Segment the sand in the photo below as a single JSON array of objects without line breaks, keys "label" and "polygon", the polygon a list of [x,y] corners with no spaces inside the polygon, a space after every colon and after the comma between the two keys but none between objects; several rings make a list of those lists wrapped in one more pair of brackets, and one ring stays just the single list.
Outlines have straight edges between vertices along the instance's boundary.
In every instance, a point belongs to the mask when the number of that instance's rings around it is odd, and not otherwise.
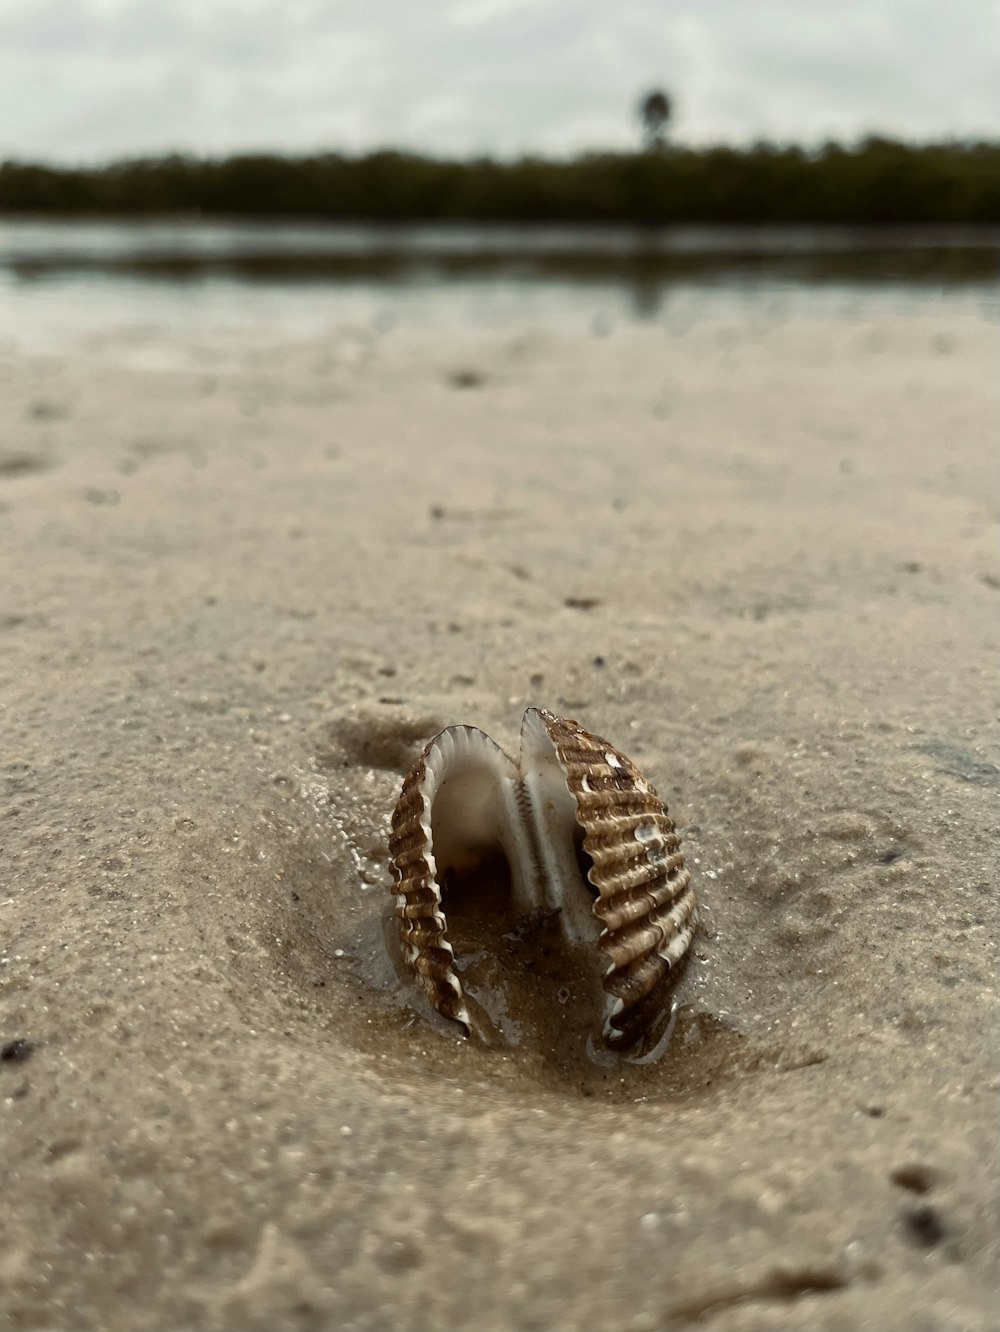
[{"label": "sand", "polygon": [[[0,1210],[0,1327],[455,1330],[987,1332],[997,1326],[996,753],[988,737],[996,648],[995,326],[966,305],[909,315],[860,305],[851,315],[745,313],[595,335],[557,328],[468,332],[349,328],[298,340],[271,330],[90,338],[67,351],[0,353],[0,853],[0,1005],[3,1204]],[[434,1024],[392,967],[384,942],[387,822],[403,773],[434,730],[469,721],[511,748],[529,702],[575,717],[628,752],[662,791],[680,828],[704,914],[672,1047],[657,1066],[595,1065],[529,1031],[518,1048],[483,1050]]]}]

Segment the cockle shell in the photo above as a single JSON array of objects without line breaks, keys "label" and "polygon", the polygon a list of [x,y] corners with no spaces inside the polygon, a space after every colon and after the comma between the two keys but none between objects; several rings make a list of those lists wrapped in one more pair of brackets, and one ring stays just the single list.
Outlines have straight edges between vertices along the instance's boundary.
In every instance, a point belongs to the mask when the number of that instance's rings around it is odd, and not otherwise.
[{"label": "cockle shell", "polygon": [[515,763],[483,732],[471,726],[450,726],[429,741],[404,783],[393,817],[389,846],[396,898],[395,907],[403,956],[434,1008],[472,1032],[473,1025],[448,929],[445,889],[449,874],[467,874],[499,851],[507,861],[514,908],[527,919],[532,912],[557,913],[559,931],[570,945],[593,945],[603,987],[600,1045],[625,1052],[642,1045],[670,1009],[670,992],[693,939],[696,919],[695,898],[673,823],[655,790],[625,755],[572,720],[561,719],[538,707],[524,712],[519,762]]}]

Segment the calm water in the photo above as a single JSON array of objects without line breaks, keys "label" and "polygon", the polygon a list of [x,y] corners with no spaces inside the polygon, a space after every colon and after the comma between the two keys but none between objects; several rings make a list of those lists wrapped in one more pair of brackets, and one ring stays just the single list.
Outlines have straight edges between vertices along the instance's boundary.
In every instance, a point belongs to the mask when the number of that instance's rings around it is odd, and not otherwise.
[{"label": "calm water", "polygon": [[996,278],[1000,233],[989,230],[917,229],[888,232],[810,228],[760,229],[684,228],[645,233],[631,228],[419,227],[399,228],[248,223],[0,221],[0,338],[30,347],[64,344],[112,329],[172,331],[268,326],[291,334],[317,332],[342,323],[430,327],[553,324],[601,331],[629,321],[685,321],[720,310],[763,311],[772,320],[804,309],[850,315],[877,308],[925,310],[958,305],[998,317]]}]

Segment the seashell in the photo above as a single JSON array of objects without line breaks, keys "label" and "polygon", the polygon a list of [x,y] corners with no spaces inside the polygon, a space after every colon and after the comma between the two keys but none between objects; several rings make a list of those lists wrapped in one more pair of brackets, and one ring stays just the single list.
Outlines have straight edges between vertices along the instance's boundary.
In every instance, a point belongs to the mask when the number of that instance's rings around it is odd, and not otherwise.
[{"label": "seashell", "polygon": [[476,1030],[449,933],[446,905],[450,878],[475,876],[498,853],[506,860],[514,915],[527,922],[554,917],[565,944],[588,950],[602,987],[597,1045],[619,1052],[649,1051],[671,1014],[671,991],[688,952],[697,922],[695,898],[673,823],[656,791],[625,755],[572,720],[561,719],[540,708],[528,708],[522,721],[519,760],[515,762],[483,732],[471,726],[450,726],[431,739],[406,778],[394,812],[389,843],[400,942],[404,959],[435,1009],[471,1033]]}]

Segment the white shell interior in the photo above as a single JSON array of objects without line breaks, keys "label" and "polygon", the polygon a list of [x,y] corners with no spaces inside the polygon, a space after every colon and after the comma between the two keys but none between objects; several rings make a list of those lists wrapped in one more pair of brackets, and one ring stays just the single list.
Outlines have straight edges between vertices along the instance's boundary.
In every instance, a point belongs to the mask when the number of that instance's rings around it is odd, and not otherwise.
[{"label": "white shell interior", "polygon": [[437,736],[425,760],[427,778],[424,788],[425,831],[431,872],[439,886],[443,869],[468,870],[499,847],[508,861],[514,904],[525,912],[539,907],[558,911],[561,932],[570,943],[597,938],[599,927],[593,912],[594,893],[582,873],[576,849],[583,835],[576,818],[576,804],[538,710],[530,708],[523,718],[519,767],[481,730],[464,726],[448,728]]}]

